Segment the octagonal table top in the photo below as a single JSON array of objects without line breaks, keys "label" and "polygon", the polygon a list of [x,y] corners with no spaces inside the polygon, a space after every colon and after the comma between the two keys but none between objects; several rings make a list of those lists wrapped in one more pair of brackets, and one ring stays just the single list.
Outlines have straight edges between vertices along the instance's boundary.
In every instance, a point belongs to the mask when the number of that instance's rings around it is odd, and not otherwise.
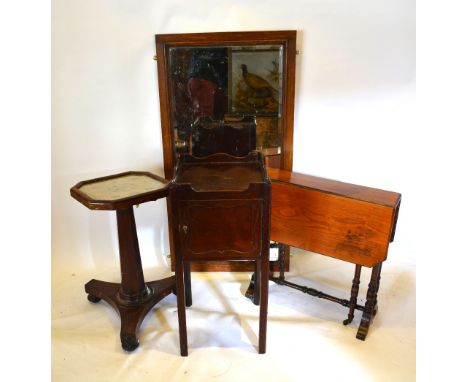
[{"label": "octagonal table top", "polygon": [[167,196],[167,189],[169,182],[163,178],[148,172],[144,172],[130,171],[109,176],[83,181],[72,187],[70,191],[72,196],[87,207],[91,209],[109,209],[111,210],[125,208],[148,201],[157,199]]}]

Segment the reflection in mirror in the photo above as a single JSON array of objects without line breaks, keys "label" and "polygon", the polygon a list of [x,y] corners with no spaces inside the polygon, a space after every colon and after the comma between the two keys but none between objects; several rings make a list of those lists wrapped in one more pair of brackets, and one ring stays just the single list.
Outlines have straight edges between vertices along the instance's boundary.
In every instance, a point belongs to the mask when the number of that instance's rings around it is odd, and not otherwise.
[{"label": "reflection in mirror", "polygon": [[226,46],[207,47],[199,46],[170,47],[167,52],[169,75],[170,116],[176,152],[187,152],[199,156],[208,155],[215,152],[227,152],[233,155],[246,155],[250,149],[258,149],[269,155],[281,153],[282,132],[283,66],[283,45],[259,45],[237,46]]}]

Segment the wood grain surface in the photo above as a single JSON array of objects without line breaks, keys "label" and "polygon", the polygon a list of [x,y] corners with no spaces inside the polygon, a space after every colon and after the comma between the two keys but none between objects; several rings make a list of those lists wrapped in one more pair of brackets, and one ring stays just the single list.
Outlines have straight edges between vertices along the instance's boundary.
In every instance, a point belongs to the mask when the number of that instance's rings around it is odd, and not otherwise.
[{"label": "wood grain surface", "polygon": [[393,236],[401,195],[397,193],[365,187],[277,169],[267,169],[272,182],[272,198],[271,239],[292,246],[368,267],[372,267],[386,259],[388,246]]}]

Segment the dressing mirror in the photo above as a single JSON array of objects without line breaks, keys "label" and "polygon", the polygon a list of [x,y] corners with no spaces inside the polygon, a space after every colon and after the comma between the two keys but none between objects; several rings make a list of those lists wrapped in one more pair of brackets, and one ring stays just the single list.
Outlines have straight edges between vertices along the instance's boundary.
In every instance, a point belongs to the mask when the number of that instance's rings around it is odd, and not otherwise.
[{"label": "dressing mirror", "polygon": [[233,32],[156,35],[156,46],[164,157],[165,175],[168,180],[172,178],[175,159],[179,153],[189,153],[195,155],[211,154],[220,151],[244,156],[251,148],[263,152],[268,166],[292,170],[294,95],[296,40],[296,31],[271,31],[266,32]]}]

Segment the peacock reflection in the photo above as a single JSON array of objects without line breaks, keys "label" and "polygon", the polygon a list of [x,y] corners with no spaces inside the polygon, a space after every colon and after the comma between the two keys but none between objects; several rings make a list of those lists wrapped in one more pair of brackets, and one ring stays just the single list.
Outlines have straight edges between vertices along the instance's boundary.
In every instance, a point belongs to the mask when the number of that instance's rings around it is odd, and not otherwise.
[{"label": "peacock reflection", "polygon": [[233,124],[237,121],[253,120],[255,124],[256,148],[276,154],[280,154],[282,93],[283,75],[283,47],[279,45],[257,45],[253,46],[193,47],[170,47],[168,51],[169,75],[169,88],[171,103],[171,120],[178,151],[190,151],[194,126],[204,123],[210,126],[221,126],[226,123]]}]

